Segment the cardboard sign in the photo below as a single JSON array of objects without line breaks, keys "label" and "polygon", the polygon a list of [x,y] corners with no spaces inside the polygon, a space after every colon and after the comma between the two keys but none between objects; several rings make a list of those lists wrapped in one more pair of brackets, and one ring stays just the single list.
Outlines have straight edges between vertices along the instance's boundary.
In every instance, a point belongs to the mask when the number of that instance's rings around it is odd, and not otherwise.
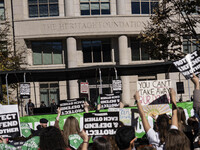
[{"label": "cardboard sign", "polygon": [[64,100],[60,101],[61,116],[62,115],[72,114],[75,113],[84,112],[84,103],[85,99],[84,98],[80,98],[78,99],[68,100],[62,101]]},{"label": "cardboard sign", "polygon": [[89,86],[88,82],[81,82],[80,85],[80,90],[81,88],[80,92],[83,93],[88,94],[89,92]]},{"label": "cardboard sign", "polygon": [[122,81],[120,80],[112,80],[112,84],[113,92],[121,92],[122,90]]},{"label": "cardboard sign", "polygon": [[25,99],[30,98],[30,83],[20,83],[20,98],[21,98]]},{"label": "cardboard sign", "polygon": [[112,108],[119,108],[120,106],[120,95],[116,94],[102,94],[101,96],[100,94],[100,99],[101,109]]},{"label": "cardboard sign", "polygon": [[131,109],[129,108],[109,108],[108,111],[111,112],[119,112],[119,119],[124,125],[131,126],[132,120],[132,116]]},{"label": "cardboard sign", "polygon": [[162,104],[158,105],[147,105],[143,106],[143,109],[146,115],[150,116],[154,116],[170,113],[172,113],[172,111],[169,106],[169,104]]},{"label": "cardboard sign", "polygon": [[21,136],[20,124],[19,120],[18,107],[17,105],[3,105],[1,106],[0,107],[0,136],[4,137],[5,138],[11,138],[11,137],[13,138]]},{"label": "cardboard sign", "polygon": [[183,75],[186,79],[189,79],[193,77],[193,72],[195,75],[199,75],[200,73],[200,55],[198,51],[195,51],[190,54],[188,54],[183,58],[177,61],[173,62],[173,63],[177,68]]},{"label": "cardboard sign", "polygon": [[104,112],[100,113],[85,113],[84,116],[84,128],[88,136],[89,135],[115,135],[117,129],[119,124],[119,112]]},{"label": "cardboard sign", "polygon": [[162,104],[169,103],[169,98],[168,89],[171,88],[171,80],[167,79],[169,80],[160,80],[142,81],[138,81],[137,84],[137,89],[139,92],[140,97],[140,101],[142,105],[157,104]]}]

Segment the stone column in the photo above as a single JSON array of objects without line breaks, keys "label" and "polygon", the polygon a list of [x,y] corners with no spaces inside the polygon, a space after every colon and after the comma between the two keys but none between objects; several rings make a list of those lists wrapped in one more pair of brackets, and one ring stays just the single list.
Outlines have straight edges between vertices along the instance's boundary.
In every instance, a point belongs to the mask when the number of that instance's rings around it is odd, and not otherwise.
[{"label": "stone column", "polygon": [[119,0],[115,1],[117,2],[117,15],[125,15],[126,7],[125,8],[126,5],[125,0]]},{"label": "stone column", "polygon": [[70,17],[70,16],[74,16],[74,0],[66,0],[64,1],[65,3],[65,16]]},{"label": "stone column", "polygon": [[[72,37],[68,37],[67,40],[67,54],[68,64],[68,68],[73,68],[77,67],[77,61],[76,57],[77,59],[76,50],[77,50],[76,43],[76,39]],[[69,83],[69,98],[71,99],[80,97],[79,96],[79,88],[77,80],[70,80]]]},{"label": "stone column", "polygon": [[[121,35],[118,40],[119,44],[119,61],[120,65],[128,65],[129,63],[128,45],[128,40],[127,36],[123,35]],[[121,76],[122,82],[122,101],[126,106],[126,104],[130,105],[131,104],[130,99],[131,101],[130,94],[130,81],[129,76]]]}]

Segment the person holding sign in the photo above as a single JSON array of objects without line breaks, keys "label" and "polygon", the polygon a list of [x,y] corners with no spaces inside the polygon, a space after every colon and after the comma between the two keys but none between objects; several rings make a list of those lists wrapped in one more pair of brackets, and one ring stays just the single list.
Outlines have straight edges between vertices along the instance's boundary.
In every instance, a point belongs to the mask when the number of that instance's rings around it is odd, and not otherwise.
[{"label": "person holding sign", "polygon": [[[69,150],[71,150],[71,147],[75,147],[76,146],[78,150],[87,150],[88,143],[89,139],[87,135],[84,131],[80,131],[79,123],[77,119],[75,117],[71,116],[69,116],[66,120],[64,124],[62,133],[64,138],[64,141],[68,149]],[[60,129],[59,124],[59,120],[61,113],[61,111],[59,107],[57,110],[58,114],[56,118],[56,120],[54,126],[59,129]],[[75,144],[72,139],[76,139],[76,142]],[[79,144],[78,147],[76,143],[80,143]]]},{"label": "person holding sign", "polygon": [[[140,96],[138,90],[134,96],[135,100],[136,100],[140,116],[141,117],[145,132],[146,132],[147,136],[148,139],[150,144],[154,146],[157,150],[163,150],[166,138],[169,128],[169,119],[168,119],[163,116],[159,116],[157,119],[156,123],[158,128],[158,132],[154,131],[153,127],[152,129],[146,117],[141,104],[139,100]],[[178,130],[178,123],[177,112],[176,101],[174,88],[173,90],[171,87],[169,92],[172,104],[172,124],[171,129],[175,129]],[[186,150],[184,147],[182,150]],[[175,144],[179,144],[181,143],[177,143]],[[184,145],[183,143],[180,144]],[[159,121],[160,120],[162,121]]]}]

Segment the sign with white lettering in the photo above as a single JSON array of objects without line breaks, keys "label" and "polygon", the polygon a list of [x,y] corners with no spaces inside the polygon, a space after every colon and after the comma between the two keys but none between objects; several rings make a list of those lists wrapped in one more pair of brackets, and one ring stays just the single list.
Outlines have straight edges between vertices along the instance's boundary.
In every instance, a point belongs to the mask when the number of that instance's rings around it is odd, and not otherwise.
[{"label": "sign with white lettering", "polygon": [[79,99],[67,100],[61,100],[60,103],[61,115],[73,114],[75,113],[84,112],[84,103],[85,99],[83,98],[77,98]]},{"label": "sign with white lettering", "polygon": [[177,61],[173,62],[173,63],[177,68],[183,75],[186,79],[189,79],[193,77],[193,72],[195,75],[199,75],[200,73],[200,56],[199,51],[195,51],[190,54],[188,54],[183,58]]},{"label": "sign with white lettering", "polygon": [[117,129],[119,124],[119,112],[102,112],[98,113],[85,113],[84,116],[84,128],[88,136],[89,135],[115,135]]},{"label": "sign with white lettering", "polygon": [[101,93],[100,98],[101,109],[112,108],[116,108],[120,107],[120,95],[116,94],[102,94]]},{"label": "sign with white lettering", "polygon": [[21,98],[25,99],[30,98],[30,83],[20,83],[20,98]]},{"label": "sign with white lettering", "polygon": [[13,138],[21,136],[20,124],[19,120],[18,107],[17,105],[1,105],[0,108],[0,136],[4,137],[5,138],[11,138],[11,137]]},{"label": "sign with white lettering", "polygon": [[137,89],[139,92],[140,97],[140,101],[142,105],[155,104],[162,104],[169,103],[169,98],[168,89],[171,88],[171,80],[167,79],[169,80],[160,80],[142,81],[138,81],[137,84]]},{"label": "sign with white lettering", "polygon": [[125,125],[130,126],[131,126],[132,120],[132,116],[131,109],[129,108],[109,108],[108,111],[111,112],[119,112],[120,121]]},{"label": "sign with white lettering", "polygon": [[89,87],[88,82],[81,82],[80,85],[81,91],[80,89],[81,93],[85,93],[88,94],[89,92]]},{"label": "sign with white lettering", "polygon": [[122,81],[120,80],[112,80],[112,84],[113,92],[121,92],[122,90]]}]

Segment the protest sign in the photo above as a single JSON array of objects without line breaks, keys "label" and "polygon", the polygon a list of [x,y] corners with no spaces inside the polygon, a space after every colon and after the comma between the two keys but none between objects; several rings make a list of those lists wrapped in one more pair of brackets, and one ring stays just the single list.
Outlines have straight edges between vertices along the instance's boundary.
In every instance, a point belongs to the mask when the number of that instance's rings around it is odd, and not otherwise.
[{"label": "protest sign", "polygon": [[145,105],[144,104],[143,109],[146,115],[151,116],[155,116],[163,114],[171,113],[172,111],[169,106],[169,104],[162,104],[158,105]]},{"label": "protest sign", "polygon": [[200,55],[198,51],[195,51],[190,54],[188,54],[183,58],[177,61],[173,62],[173,63],[177,68],[183,75],[186,79],[189,79],[193,77],[193,72],[195,75],[199,75],[200,73]]},{"label": "protest sign", "polygon": [[83,139],[77,134],[72,134],[70,135],[69,136],[69,141],[70,147],[71,147],[76,150],[77,150],[82,143],[83,143]]},{"label": "protest sign", "polygon": [[75,113],[84,112],[84,103],[85,99],[83,98],[77,98],[79,99],[68,100],[64,100],[60,101],[60,103],[61,115],[71,114]]},{"label": "protest sign", "polygon": [[0,106],[0,136],[5,137],[3,138],[8,138],[12,137],[12,138],[16,137],[21,136],[20,124],[19,120],[18,107],[17,105],[4,105]]},{"label": "protest sign", "polygon": [[87,134],[90,135],[115,135],[117,129],[119,124],[119,112],[103,112],[99,113],[85,113],[84,116],[83,120],[84,124],[84,128]]},{"label": "protest sign", "polygon": [[8,144],[0,143],[0,150],[17,150],[17,148],[13,146]]},{"label": "protest sign", "polygon": [[30,83],[20,83],[20,98],[21,98],[25,99],[30,98]]},{"label": "protest sign", "polygon": [[[37,125],[41,124],[39,122],[41,118],[46,118],[49,122],[48,121],[48,126],[56,124],[55,123],[55,119],[57,115],[55,114],[48,115],[50,114],[46,115],[40,115],[28,116],[20,117],[20,121],[26,123],[28,123],[31,129],[37,130]],[[128,107],[131,108],[132,114],[132,125],[136,126],[136,136],[139,138],[141,138],[145,133],[142,123],[141,118],[140,120],[139,115],[137,112],[137,108],[135,107]],[[60,116],[59,123],[60,129],[63,130],[63,128],[65,121],[68,118],[66,117],[72,116],[76,118],[79,122],[81,130],[82,128],[83,130],[83,114],[85,114],[85,112],[83,112],[81,113],[72,114],[68,115],[64,115]],[[178,108],[179,107],[181,107],[184,109],[186,116],[186,121],[188,118],[189,117],[194,115],[193,106],[193,102],[183,102],[181,103],[177,103]],[[153,120],[148,120],[152,122],[149,122],[152,127],[153,127]],[[101,111],[107,112],[107,109],[105,109]],[[150,118],[152,119],[152,117],[147,117]],[[171,109],[171,105],[170,103],[170,107]],[[125,108],[123,109],[127,109],[129,108]],[[137,121],[134,120],[138,119],[137,120]],[[92,112],[94,111],[89,111]],[[133,116],[134,114],[134,118]]]},{"label": "protest sign", "polygon": [[120,80],[112,80],[112,84],[113,92],[115,93],[119,92],[119,94],[122,90],[122,81]]},{"label": "protest sign", "polygon": [[162,104],[169,103],[169,98],[168,89],[171,88],[171,80],[169,79],[167,80],[158,80],[142,81],[138,81],[137,84],[137,89],[139,92],[140,97],[140,101],[142,105],[157,104]]},{"label": "protest sign", "polygon": [[27,137],[29,137],[32,133],[31,134],[31,129],[27,123],[22,123],[20,124],[22,136]]},{"label": "protest sign", "polygon": [[38,150],[39,146],[40,138],[39,136],[35,136],[33,137],[24,143],[21,148],[23,150]]},{"label": "protest sign", "polygon": [[89,92],[89,86],[88,82],[81,82],[80,85],[80,90],[81,88],[80,93],[83,93],[88,94]]},{"label": "protest sign", "polygon": [[124,125],[131,126],[132,118],[131,109],[129,108],[110,108],[109,107],[108,112],[119,112],[119,119]]},{"label": "protest sign", "polygon": [[120,106],[120,95],[116,94],[102,94],[101,93],[100,98],[101,109],[112,108],[116,108]]}]

